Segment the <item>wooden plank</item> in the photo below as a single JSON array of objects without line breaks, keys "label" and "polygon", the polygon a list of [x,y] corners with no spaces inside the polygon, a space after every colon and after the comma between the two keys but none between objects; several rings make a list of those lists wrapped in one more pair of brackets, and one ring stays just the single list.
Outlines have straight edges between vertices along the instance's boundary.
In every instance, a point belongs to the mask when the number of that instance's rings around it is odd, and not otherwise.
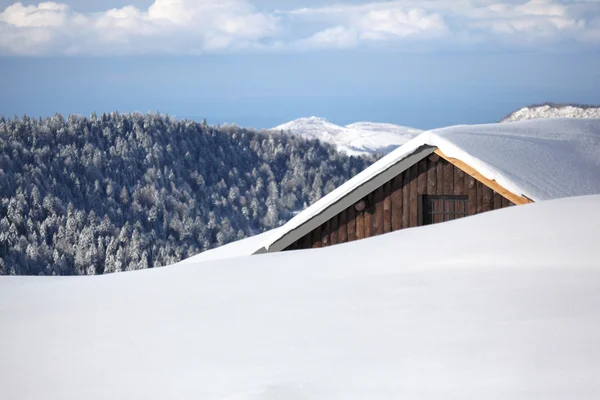
[{"label": "wooden plank", "polygon": [[392,181],[388,181],[384,186],[384,191],[383,196],[384,194],[383,207],[383,233],[388,233],[392,231],[391,225],[392,223],[391,219],[392,189]]},{"label": "wooden plank", "polygon": [[[445,195],[452,195],[454,188],[454,166],[443,159],[443,173],[444,177],[443,184],[443,190]],[[447,213],[454,211],[454,203],[449,201],[445,201],[441,201],[442,207],[442,212]],[[445,222],[454,218],[451,214],[442,214],[442,221]]]},{"label": "wooden plank", "polygon": [[403,200],[402,189],[403,185],[402,174],[401,174],[392,179],[391,211],[391,227],[392,231],[396,231],[402,228],[402,216],[403,206],[402,208]]},{"label": "wooden plank", "polygon": [[427,158],[426,158],[419,161],[418,166],[417,190],[417,192],[420,196],[426,194],[427,186]]},{"label": "wooden plank", "polygon": [[380,235],[384,233],[384,187],[380,186],[373,194],[373,205],[372,228],[372,236]]},{"label": "wooden plank", "polygon": [[470,175],[465,174],[465,189],[469,199],[468,206],[468,215],[475,215],[476,213],[477,196],[476,185],[477,180]]},{"label": "wooden plank", "polygon": [[532,200],[524,196],[513,193],[509,191],[497,183],[496,181],[486,178],[473,168],[461,161],[447,156],[438,149],[434,152],[454,165],[458,168],[462,169],[465,173],[470,175],[477,180],[481,182],[493,190],[501,194],[515,204],[525,204],[532,203]]},{"label": "wooden plank", "polygon": [[318,226],[312,233],[312,248],[318,248],[322,247],[322,245],[321,238],[322,240],[321,233],[321,226]]},{"label": "wooden plank", "polygon": [[330,220],[330,245],[334,245],[338,244],[338,221],[339,215],[334,217]]},{"label": "wooden plank", "polygon": [[345,210],[340,213],[339,217],[338,228],[338,243],[345,243],[348,241],[347,220],[347,211]]},{"label": "wooden plank", "polygon": [[464,195],[465,193],[465,186],[464,188],[465,181],[465,177],[464,179],[465,173],[459,168],[454,167],[456,168],[453,168],[454,172],[454,184],[453,193],[456,195]]},{"label": "wooden plank", "polygon": [[[465,173],[459,168],[455,167],[453,168],[454,174],[454,187],[453,191],[454,195],[466,195],[465,184]],[[455,207],[455,211],[458,213],[463,213],[467,212],[466,208],[466,204],[463,202],[456,202]],[[457,216],[457,218],[461,218],[463,216]]]},{"label": "wooden plank", "polygon": [[427,158],[434,164],[438,162],[440,157],[437,154],[433,153]]},{"label": "wooden plank", "polygon": [[443,212],[442,217],[442,222],[446,222],[449,221],[449,217],[451,217],[446,213],[449,211],[447,207],[448,205],[448,201],[441,200],[440,202],[441,206],[441,211]]},{"label": "wooden plank", "polygon": [[328,221],[322,225],[321,232],[321,239],[322,247],[326,247],[330,246],[330,221]]},{"label": "wooden plank", "polygon": [[367,197],[367,206],[363,215],[364,220],[363,224],[364,234],[364,238],[368,238],[374,235],[373,230],[373,222],[375,211],[374,196],[371,192]]},{"label": "wooden plank", "polygon": [[[437,162],[432,160],[430,156],[428,162],[427,183],[427,187],[426,194],[433,195],[437,194]],[[436,155],[438,162],[440,157]]]},{"label": "wooden plank", "polygon": [[449,195],[453,194],[454,186],[454,165],[444,160],[443,165],[443,195]]},{"label": "wooden plank", "polygon": [[402,193],[403,201],[402,199],[403,204],[402,217],[402,229],[405,229],[409,227],[410,207],[410,172],[411,171],[407,170],[403,172],[403,186]]},{"label": "wooden plank", "polygon": [[[437,166],[439,163],[440,157],[434,154],[428,157],[427,166],[427,182],[426,195],[437,195]],[[432,220],[429,221],[429,223],[435,223],[435,215]],[[425,221],[428,217],[425,215],[423,215],[423,221]],[[421,205],[424,207],[425,203]],[[421,211],[425,213],[425,210]]]},{"label": "wooden plank", "polygon": [[493,210],[493,190],[487,186],[482,184],[483,186],[483,201],[482,208],[483,212],[489,211]]},{"label": "wooden plank", "polygon": [[356,220],[356,238],[357,240],[364,239],[365,237],[364,221],[364,217],[365,211],[364,210],[362,211],[356,211],[355,222]]},{"label": "wooden plank", "polygon": [[502,196],[498,193],[494,191],[493,196],[493,208],[494,210],[501,209],[502,207]]},{"label": "wooden plank", "polygon": [[443,161],[441,158],[436,164],[436,172],[437,178],[436,176],[437,186],[437,193],[435,194],[442,195],[444,194],[443,180],[444,182],[444,168]]},{"label": "wooden plank", "polygon": [[423,158],[425,159],[420,160],[418,164],[417,192],[417,202],[415,212],[417,215],[417,226],[423,225],[423,211],[422,209],[423,195],[425,195],[427,191],[427,182],[428,164],[427,166],[428,158]]},{"label": "wooden plank", "polygon": [[410,167],[410,206],[409,227],[416,227],[418,224],[418,175],[419,173],[417,164]]},{"label": "wooden plank", "polygon": [[483,212],[483,189],[484,185],[479,181],[477,179],[476,184],[477,192],[476,209],[476,213],[478,214]]},{"label": "wooden plank", "polygon": [[348,242],[356,241],[355,240],[357,239],[356,230],[356,212],[354,206],[352,206],[347,209],[347,222]]},{"label": "wooden plank", "polygon": [[312,232],[311,232],[307,234],[301,239],[302,242],[300,248],[303,249],[308,249],[312,248]]}]

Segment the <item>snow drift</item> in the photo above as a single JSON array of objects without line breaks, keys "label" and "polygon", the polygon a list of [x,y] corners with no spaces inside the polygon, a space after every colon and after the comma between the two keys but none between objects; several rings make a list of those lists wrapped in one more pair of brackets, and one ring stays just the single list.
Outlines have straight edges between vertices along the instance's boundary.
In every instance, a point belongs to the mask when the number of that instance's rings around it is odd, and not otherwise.
[{"label": "snow drift", "polygon": [[600,222],[600,196],[588,196],[515,207],[437,225],[401,231],[353,243],[322,249],[271,254],[96,277],[1,277],[0,283],[0,398],[5,399],[371,399],[409,398],[430,399],[597,399],[600,395],[600,346],[600,268],[597,251]]}]

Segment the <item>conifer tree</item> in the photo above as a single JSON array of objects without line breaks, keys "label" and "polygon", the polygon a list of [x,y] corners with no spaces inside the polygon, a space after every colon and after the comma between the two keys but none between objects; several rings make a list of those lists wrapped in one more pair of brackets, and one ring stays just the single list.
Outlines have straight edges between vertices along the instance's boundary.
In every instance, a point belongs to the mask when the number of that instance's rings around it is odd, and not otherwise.
[{"label": "conifer tree", "polygon": [[181,121],[157,114],[127,114],[111,113],[87,117],[55,115],[49,118],[0,118],[0,274],[40,274],[53,275],[98,274],[163,266],[179,261],[183,258],[279,226],[300,209],[313,202],[375,161],[338,154],[331,146],[290,136],[253,131],[235,126],[209,127],[207,122]]}]

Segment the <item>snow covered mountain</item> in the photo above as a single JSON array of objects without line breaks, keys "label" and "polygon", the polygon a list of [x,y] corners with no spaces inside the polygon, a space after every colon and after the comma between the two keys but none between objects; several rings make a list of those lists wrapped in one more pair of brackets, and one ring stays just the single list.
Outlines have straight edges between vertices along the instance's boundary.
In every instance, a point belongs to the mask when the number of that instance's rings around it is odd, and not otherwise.
[{"label": "snow covered mountain", "polygon": [[512,122],[522,120],[549,118],[600,118],[600,106],[567,105],[549,104],[525,107],[520,109],[503,118],[500,122]]},{"label": "snow covered mountain", "polygon": [[335,145],[337,149],[350,155],[363,155],[379,153],[387,154],[393,150],[419,134],[422,130],[392,124],[382,123],[360,122],[344,126],[339,126],[319,117],[301,118],[270,129],[274,132],[281,132],[294,134],[309,139],[317,139]]},{"label": "snow covered mountain", "polygon": [[600,226],[600,195],[543,202],[501,210],[442,224],[406,230],[329,248],[225,259],[94,277],[0,277],[0,399],[94,400],[109,399],[195,399],[209,400],[328,399],[472,399],[551,400],[600,398],[600,347],[597,342],[600,335],[600,268],[596,251]]}]

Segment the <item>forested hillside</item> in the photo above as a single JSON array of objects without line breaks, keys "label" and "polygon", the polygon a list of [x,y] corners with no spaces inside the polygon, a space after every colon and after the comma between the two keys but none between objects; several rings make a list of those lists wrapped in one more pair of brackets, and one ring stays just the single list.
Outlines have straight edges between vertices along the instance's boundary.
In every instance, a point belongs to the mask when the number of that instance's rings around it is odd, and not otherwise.
[{"label": "forested hillside", "polygon": [[89,117],[56,115],[50,118],[0,119],[0,274],[26,274],[63,275],[98,274],[163,266],[225,243],[274,228],[289,219],[294,212],[313,202],[368,166],[374,160],[344,156],[329,145],[286,135],[270,135],[233,126],[220,128],[155,114],[113,114]]}]

